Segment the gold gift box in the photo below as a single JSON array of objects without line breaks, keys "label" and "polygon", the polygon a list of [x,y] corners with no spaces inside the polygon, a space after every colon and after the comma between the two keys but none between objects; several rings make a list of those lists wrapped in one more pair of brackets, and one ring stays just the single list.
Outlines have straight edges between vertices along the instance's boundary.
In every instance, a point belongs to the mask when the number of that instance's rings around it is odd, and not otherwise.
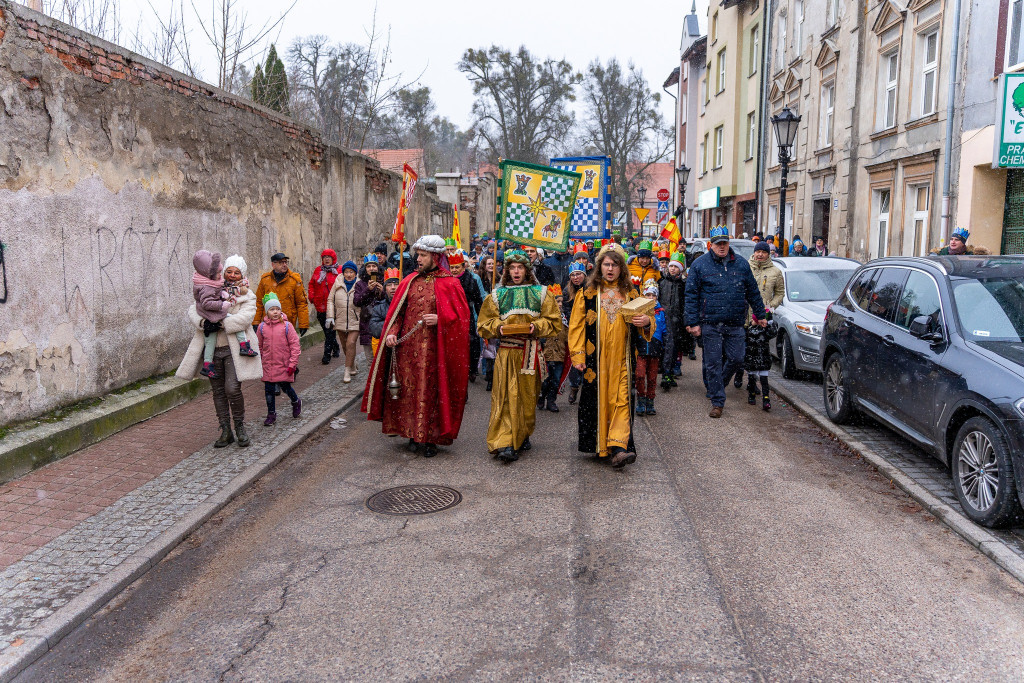
[{"label": "gold gift box", "polygon": [[530,324],[502,324],[501,334],[504,336],[523,335],[530,335]]},{"label": "gold gift box", "polygon": [[656,306],[657,301],[643,296],[640,296],[622,305],[620,313],[629,318],[639,315],[650,315]]}]

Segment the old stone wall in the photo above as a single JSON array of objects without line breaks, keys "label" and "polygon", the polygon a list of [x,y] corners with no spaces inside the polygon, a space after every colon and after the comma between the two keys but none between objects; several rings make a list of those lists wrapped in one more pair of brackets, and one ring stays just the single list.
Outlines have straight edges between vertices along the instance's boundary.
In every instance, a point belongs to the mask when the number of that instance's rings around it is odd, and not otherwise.
[{"label": "old stone wall", "polygon": [[[176,367],[191,335],[183,315],[191,299],[192,253],[201,248],[245,255],[254,286],[273,252],[284,251],[307,281],[323,247],[334,247],[342,257],[358,257],[390,233],[401,190],[401,178],[358,153],[325,145],[317,134],[288,119],[5,0],[0,0],[0,242],[4,243],[8,296],[0,308],[0,425],[24,419]],[[407,235],[450,231],[451,206],[419,189],[407,217]]]}]

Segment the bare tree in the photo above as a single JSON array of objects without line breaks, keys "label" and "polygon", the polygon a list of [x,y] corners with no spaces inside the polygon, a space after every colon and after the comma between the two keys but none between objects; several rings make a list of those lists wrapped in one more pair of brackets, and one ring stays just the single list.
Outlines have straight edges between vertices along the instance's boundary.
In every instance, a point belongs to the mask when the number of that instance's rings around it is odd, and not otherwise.
[{"label": "bare tree", "polygon": [[121,37],[121,25],[118,0],[41,0],[39,6],[42,12],[58,20],[118,45]]},{"label": "bare tree", "polygon": [[473,108],[479,134],[487,141],[493,157],[511,158],[529,162],[543,162],[554,143],[564,138],[573,127],[574,117],[567,104],[575,100],[574,89],[582,77],[566,60],[538,60],[523,46],[515,53],[495,45],[487,49],[467,49],[457,67],[471,80],[476,98]]},{"label": "bare tree", "polygon": [[214,49],[217,62],[217,87],[227,90],[235,81],[239,66],[256,54],[264,52],[263,44],[269,40],[270,34],[280,26],[298,0],[294,0],[275,20],[267,19],[258,29],[249,23],[248,12],[239,7],[239,0],[211,0],[209,18],[205,18],[193,0],[190,1],[201,31],[209,45]]},{"label": "bare tree", "polygon": [[583,139],[592,149],[611,158],[611,189],[614,197],[625,199],[627,204],[627,238],[631,236],[633,228],[632,207],[632,188],[647,175],[647,171],[652,164],[665,158],[671,147],[671,131],[665,126],[658,106],[660,94],[652,92],[640,69],[630,62],[625,72],[614,57],[606,66],[595,60],[588,67],[583,86],[583,97],[586,110]]}]

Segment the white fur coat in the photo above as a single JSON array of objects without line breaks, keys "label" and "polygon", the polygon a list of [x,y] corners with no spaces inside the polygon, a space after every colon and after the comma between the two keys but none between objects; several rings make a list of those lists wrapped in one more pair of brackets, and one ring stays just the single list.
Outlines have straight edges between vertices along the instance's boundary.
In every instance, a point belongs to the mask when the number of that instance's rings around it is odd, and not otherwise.
[{"label": "white fur coat", "polygon": [[[251,347],[259,352],[257,337],[251,326],[256,312],[256,298],[251,289],[246,295],[239,297],[235,305],[230,308],[227,317],[222,321],[224,333],[231,351],[236,375],[239,381],[260,380],[263,374],[260,357],[244,357],[239,355],[239,344],[234,334],[245,329]],[[187,312],[195,333],[175,376],[185,380],[192,380],[202,367],[204,344],[204,336],[202,330],[202,320],[193,304]]]}]

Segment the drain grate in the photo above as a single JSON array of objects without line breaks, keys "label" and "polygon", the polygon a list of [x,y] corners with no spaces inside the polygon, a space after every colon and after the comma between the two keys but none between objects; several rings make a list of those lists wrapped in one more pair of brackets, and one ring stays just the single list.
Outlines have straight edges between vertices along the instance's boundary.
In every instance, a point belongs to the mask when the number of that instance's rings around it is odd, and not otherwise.
[{"label": "drain grate", "polygon": [[462,496],[458,491],[444,486],[432,485],[407,485],[380,491],[369,498],[366,502],[367,507],[374,512],[393,515],[417,515],[434,513],[453,507],[461,502]]}]

